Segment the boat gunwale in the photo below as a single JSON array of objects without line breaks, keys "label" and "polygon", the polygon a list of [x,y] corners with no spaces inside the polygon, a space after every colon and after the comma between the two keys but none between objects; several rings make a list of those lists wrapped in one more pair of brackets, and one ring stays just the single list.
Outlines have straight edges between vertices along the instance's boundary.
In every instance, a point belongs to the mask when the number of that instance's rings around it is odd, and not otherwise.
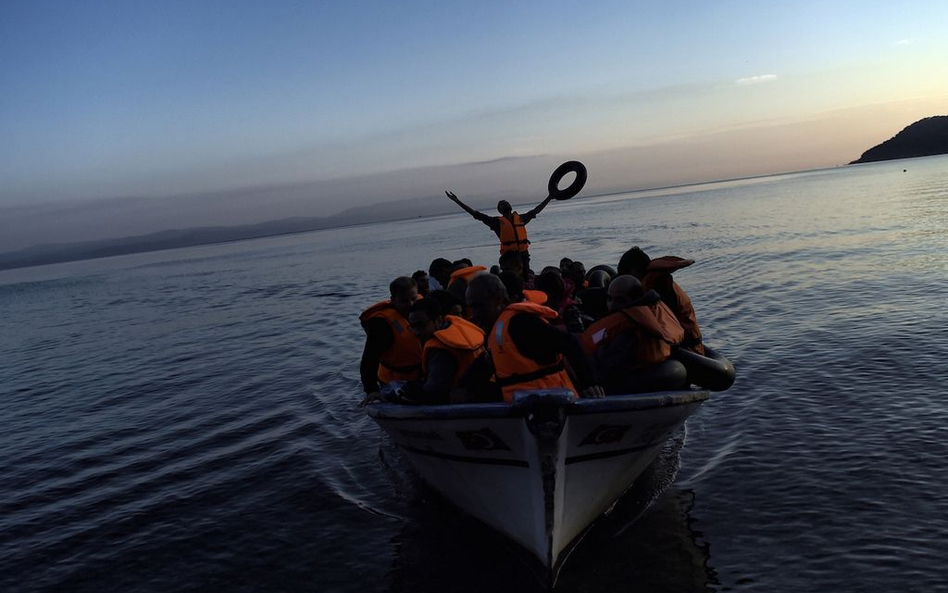
[{"label": "boat gunwale", "polygon": [[[386,403],[372,404],[366,408],[367,414],[375,420],[411,420],[489,418],[523,418],[532,406],[503,403],[490,403],[427,405],[415,405]],[[595,399],[579,399],[563,404],[567,415],[580,415],[612,412],[646,410],[704,402],[711,396],[707,389],[669,391],[641,394],[618,395]],[[551,394],[548,400],[551,404],[560,398]],[[547,399],[542,397],[532,400],[538,402]]]}]

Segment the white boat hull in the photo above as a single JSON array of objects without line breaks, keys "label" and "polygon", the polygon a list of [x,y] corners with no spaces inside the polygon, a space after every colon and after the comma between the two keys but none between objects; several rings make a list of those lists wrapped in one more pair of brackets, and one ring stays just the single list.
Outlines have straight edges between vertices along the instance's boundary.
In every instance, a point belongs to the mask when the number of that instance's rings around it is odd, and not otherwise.
[{"label": "white boat hull", "polygon": [[478,404],[443,406],[408,406],[388,404],[370,405],[368,414],[389,434],[422,477],[455,505],[505,535],[536,557],[553,578],[570,548],[599,516],[608,511],[657,455],[663,443],[708,396],[707,391],[681,391],[611,397],[599,400],[571,400],[567,393],[551,390],[523,397],[513,404]]}]

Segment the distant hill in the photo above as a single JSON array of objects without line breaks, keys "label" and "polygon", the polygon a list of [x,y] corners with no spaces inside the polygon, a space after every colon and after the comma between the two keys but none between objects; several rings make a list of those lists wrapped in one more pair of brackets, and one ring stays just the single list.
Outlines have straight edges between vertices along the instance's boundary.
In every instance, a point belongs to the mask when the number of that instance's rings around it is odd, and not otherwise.
[{"label": "distant hill", "polygon": [[860,158],[849,164],[855,164],[944,154],[948,154],[948,116],[933,116],[918,121],[905,128],[894,137],[864,152]]},{"label": "distant hill", "polygon": [[[0,270],[106,257],[257,238],[383,221],[414,218],[460,212],[458,208],[446,200],[438,197],[412,198],[352,208],[335,215],[323,217],[293,217],[247,225],[204,227],[168,230],[148,234],[79,242],[43,244],[12,252],[0,253]],[[494,199],[481,197],[470,202],[475,208],[490,209]]]}]

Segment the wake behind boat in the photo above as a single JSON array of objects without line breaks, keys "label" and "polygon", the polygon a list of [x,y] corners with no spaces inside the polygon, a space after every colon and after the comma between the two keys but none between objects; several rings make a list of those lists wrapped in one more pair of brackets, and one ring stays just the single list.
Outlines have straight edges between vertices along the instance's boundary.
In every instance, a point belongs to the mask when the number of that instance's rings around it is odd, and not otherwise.
[{"label": "wake behind boat", "polygon": [[368,415],[385,430],[424,479],[458,507],[514,541],[537,560],[551,585],[569,552],[595,520],[607,512],[654,459],[665,441],[710,395],[704,390],[672,391],[577,400],[571,392],[562,389],[520,393],[513,403],[422,406],[385,403],[367,407]]}]

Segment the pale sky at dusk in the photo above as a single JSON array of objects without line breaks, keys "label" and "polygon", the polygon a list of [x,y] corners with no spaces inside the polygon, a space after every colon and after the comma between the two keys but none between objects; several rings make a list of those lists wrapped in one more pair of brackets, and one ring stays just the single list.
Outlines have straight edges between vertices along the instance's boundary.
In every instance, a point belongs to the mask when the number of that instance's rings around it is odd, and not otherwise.
[{"label": "pale sky at dusk", "polygon": [[[0,4],[0,207],[27,208],[64,200],[216,194],[223,204],[228,190],[328,182],[311,201],[326,215],[350,206],[343,194],[332,196],[331,185],[377,173],[433,166],[437,172],[394,188],[383,174],[360,186],[363,202],[437,194],[445,187],[457,187],[451,166],[510,157],[539,157],[533,176],[567,158],[581,158],[590,168],[591,192],[844,164],[921,117],[948,113],[948,2],[868,2],[500,2],[457,3],[434,2],[6,2]],[[298,196],[255,209],[270,217],[317,214]],[[484,186],[460,191],[488,193],[506,190],[490,184],[509,177],[485,175]],[[719,157],[722,150],[736,157],[729,162]]]}]

